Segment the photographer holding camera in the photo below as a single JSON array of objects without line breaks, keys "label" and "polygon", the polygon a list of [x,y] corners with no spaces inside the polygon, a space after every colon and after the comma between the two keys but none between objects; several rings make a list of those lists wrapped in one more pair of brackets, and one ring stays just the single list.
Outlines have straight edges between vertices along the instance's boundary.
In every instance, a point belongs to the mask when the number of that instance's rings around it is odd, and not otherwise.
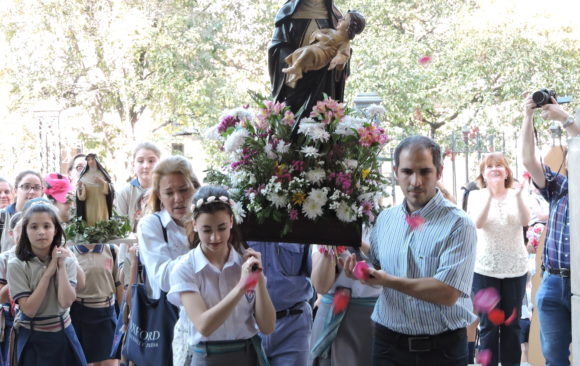
[{"label": "photographer holding camera", "polygon": [[570,276],[570,223],[569,219],[568,182],[567,177],[557,172],[552,171],[547,165],[542,165],[536,154],[533,126],[533,115],[535,110],[541,108],[542,119],[559,121],[570,138],[580,134],[580,129],[573,116],[567,113],[558,103],[553,91],[543,89],[526,98],[524,102],[524,117],[521,133],[521,140],[523,163],[542,195],[550,203],[550,213],[546,229],[547,231],[544,247],[542,263],[543,276],[541,285],[536,295],[536,301],[539,314],[542,351],[545,358],[547,366],[559,366],[570,365],[569,361],[571,337],[571,299]]}]

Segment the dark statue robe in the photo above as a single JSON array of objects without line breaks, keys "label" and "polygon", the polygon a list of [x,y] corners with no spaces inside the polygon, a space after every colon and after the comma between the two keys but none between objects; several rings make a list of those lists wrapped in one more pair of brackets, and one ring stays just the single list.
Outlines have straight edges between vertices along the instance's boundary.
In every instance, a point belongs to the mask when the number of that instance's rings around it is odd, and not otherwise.
[{"label": "dark statue robe", "polygon": [[[278,102],[286,102],[295,114],[304,107],[302,114],[296,116],[297,120],[303,117],[307,117],[315,104],[319,101],[324,99],[324,94],[340,102],[344,99],[345,78],[348,74],[348,65],[343,71],[335,70],[328,71],[327,67],[306,73],[298,82],[295,88],[291,88],[285,84],[285,75],[281,69],[288,67],[285,58],[301,46],[304,39],[308,40],[309,34],[305,34],[311,19],[292,19],[292,16],[300,6],[302,0],[288,0],[279,11],[275,20],[275,29],[268,51],[268,61],[272,95],[273,99]],[[325,5],[328,11],[328,19],[315,19],[320,29],[329,28],[335,29],[338,21],[342,16],[331,0],[325,0]]]}]

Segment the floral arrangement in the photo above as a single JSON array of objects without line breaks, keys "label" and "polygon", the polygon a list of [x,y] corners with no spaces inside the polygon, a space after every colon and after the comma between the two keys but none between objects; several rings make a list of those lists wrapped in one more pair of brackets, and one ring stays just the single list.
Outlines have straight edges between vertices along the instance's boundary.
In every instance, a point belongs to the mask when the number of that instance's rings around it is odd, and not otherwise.
[{"label": "floral arrangement", "polygon": [[108,220],[98,220],[94,226],[88,226],[86,222],[80,217],[74,217],[69,224],[65,225],[65,235],[67,240],[71,240],[74,244],[95,243],[107,243],[110,241],[115,239],[126,238],[131,231],[131,226],[127,217],[125,216],[119,216],[115,214]]},{"label": "floral arrangement", "polygon": [[359,117],[344,105],[329,98],[317,103],[308,117],[296,121],[295,116],[285,104],[257,99],[258,107],[256,113],[246,106],[225,112],[217,125],[208,130],[205,137],[219,141],[224,152],[228,154],[229,162],[222,170],[210,169],[206,177],[208,183],[228,186],[235,202],[236,221],[241,222],[248,215],[255,215],[259,224],[270,218],[284,225],[282,236],[291,231],[294,223],[304,219],[336,218],[343,223],[372,223],[379,211],[379,201],[385,194],[385,178],[381,175],[378,155],[389,139],[384,130],[372,122],[385,113],[381,106],[371,106],[366,110],[371,119]]}]

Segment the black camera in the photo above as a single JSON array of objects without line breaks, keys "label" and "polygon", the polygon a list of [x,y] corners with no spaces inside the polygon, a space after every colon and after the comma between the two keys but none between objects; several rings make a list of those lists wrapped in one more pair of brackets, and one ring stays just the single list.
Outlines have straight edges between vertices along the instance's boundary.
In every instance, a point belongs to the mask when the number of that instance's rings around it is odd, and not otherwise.
[{"label": "black camera", "polygon": [[547,104],[552,104],[551,97],[555,98],[558,104],[571,103],[571,97],[557,97],[556,93],[554,90],[543,88],[537,91],[532,94],[532,98],[534,102],[538,108],[543,106]]},{"label": "black camera", "polygon": [[557,98],[556,93],[555,91],[550,89],[544,88],[541,89],[533,93],[532,98],[534,102],[538,108],[543,106],[544,105],[548,104],[552,104],[551,97]]}]

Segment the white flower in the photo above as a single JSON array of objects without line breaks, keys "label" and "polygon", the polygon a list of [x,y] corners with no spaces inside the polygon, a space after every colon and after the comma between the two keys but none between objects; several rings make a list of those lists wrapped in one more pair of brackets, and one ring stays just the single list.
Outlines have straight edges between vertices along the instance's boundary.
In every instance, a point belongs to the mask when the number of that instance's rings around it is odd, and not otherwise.
[{"label": "white flower", "polygon": [[319,122],[315,122],[313,119],[309,118],[303,118],[300,122],[298,133],[305,135],[310,135],[312,130],[315,129],[320,128],[324,128],[323,124]]},{"label": "white flower", "polygon": [[347,168],[352,169],[356,169],[358,165],[358,161],[353,159],[348,159],[344,161],[344,162]]},{"label": "white flower", "polygon": [[288,152],[291,145],[291,143],[286,143],[283,141],[279,141],[278,146],[277,144],[276,150],[279,154],[283,154]]},{"label": "white flower", "polygon": [[226,140],[224,144],[224,152],[234,152],[240,148],[244,142],[244,141],[249,135],[249,131],[244,128],[239,128],[234,131]]},{"label": "white flower", "polygon": [[345,202],[343,201],[342,200],[336,209],[336,214],[338,219],[344,222],[352,222],[356,220],[356,211],[353,211],[351,207]]},{"label": "white flower", "polygon": [[306,172],[306,179],[310,182],[316,184],[320,183],[321,182],[325,179],[326,175],[325,171],[323,169],[317,168],[318,169],[313,169]]},{"label": "white flower", "polygon": [[286,195],[273,192],[272,192],[267,195],[267,199],[271,201],[274,205],[277,208],[281,208],[285,207],[288,201],[287,200]]},{"label": "white flower", "polygon": [[342,121],[338,124],[336,128],[335,133],[339,135],[354,135],[356,129],[362,127],[365,122],[365,120],[349,116],[345,116]]},{"label": "white flower", "polygon": [[302,211],[306,217],[310,219],[314,219],[319,216],[321,216],[323,212],[322,209],[322,205],[318,202],[316,200],[309,198],[308,196],[303,203],[302,207]]},{"label": "white flower", "polygon": [[218,131],[218,126],[217,124],[209,128],[205,131],[204,136],[206,139],[213,140],[218,140],[222,137],[221,136]]},{"label": "white flower", "polygon": [[312,189],[308,195],[308,199],[311,199],[315,201],[322,206],[327,202],[328,198],[327,196],[328,192],[328,188],[324,188],[316,189]]},{"label": "white flower", "polygon": [[267,143],[264,149],[265,153],[268,158],[273,160],[277,160],[278,157],[275,152],[274,154],[273,147],[270,143]]},{"label": "white flower", "polygon": [[366,110],[367,114],[372,118],[374,118],[386,114],[386,112],[385,108],[380,105],[374,104],[373,104],[366,108]]},{"label": "white flower", "polygon": [[316,158],[320,156],[320,154],[317,149],[316,147],[310,146],[304,146],[300,151],[307,157],[311,157]]},{"label": "white flower", "polygon": [[245,217],[246,216],[246,212],[243,208],[243,206],[241,202],[235,202],[233,206],[232,207],[232,211],[234,215],[236,223],[241,223]]},{"label": "white flower", "polygon": [[254,119],[254,115],[252,111],[247,108],[239,107],[229,111],[229,113],[228,114],[233,116],[237,118],[241,121],[243,120],[247,121],[251,121]]},{"label": "white flower", "polygon": [[330,133],[324,129],[322,128],[315,128],[310,130],[310,136],[312,140],[317,141],[327,142],[328,141],[330,137]]}]

